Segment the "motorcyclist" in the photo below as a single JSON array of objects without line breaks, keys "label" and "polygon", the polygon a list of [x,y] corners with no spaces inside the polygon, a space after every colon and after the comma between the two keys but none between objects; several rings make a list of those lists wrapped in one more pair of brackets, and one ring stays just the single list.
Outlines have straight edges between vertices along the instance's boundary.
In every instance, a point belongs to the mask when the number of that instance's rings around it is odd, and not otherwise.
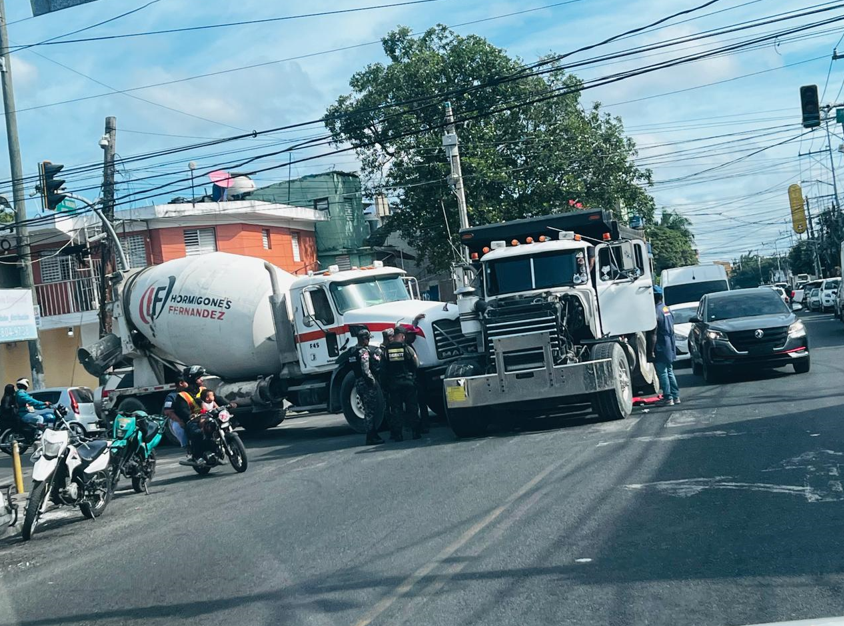
[{"label": "motorcyclist", "polygon": [[29,380],[25,378],[21,378],[16,381],[16,388],[15,397],[18,408],[18,414],[23,422],[35,426],[43,424],[46,421],[53,421],[53,415],[44,416],[34,412],[51,407],[51,402],[43,402],[36,399],[29,395],[27,391],[30,386]]},{"label": "motorcyclist", "polygon": [[199,397],[204,389],[202,377],[207,373],[203,367],[195,365],[183,369],[182,376],[187,386],[177,393],[172,403],[172,411],[181,423],[185,424],[185,430],[189,443],[189,459],[187,463],[193,465],[204,465],[205,440],[201,425],[201,410]]}]

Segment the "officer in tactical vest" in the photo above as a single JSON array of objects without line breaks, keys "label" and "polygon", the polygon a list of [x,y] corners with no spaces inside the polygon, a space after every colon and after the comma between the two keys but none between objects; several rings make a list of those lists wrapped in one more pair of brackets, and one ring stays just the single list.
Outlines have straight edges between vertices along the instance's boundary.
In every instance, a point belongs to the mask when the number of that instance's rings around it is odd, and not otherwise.
[{"label": "officer in tactical vest", "polygon": [[390,412],[393,421],[390,425],[392,433],[391,439],[402,442],[404,425],[412,428],[414,440],[421,437],[419,430],[419,412],[417,398],[416,373],[418,368],[418,361],[414,350],[405,344],[405,329],[397,326],[394,330],[393,340],[386,346],[385,359],[382,364],[384,382],[388,389]]},{"label": "officer in tactical vest", "polygon": [[358,343],[352,349],[348,359],[354,373],[356,390],[363,406],[365,418],[366,432],[365,445],[384,444],[383,439],[377,434],[377,414],[380,391],[376,376],[376,361],[373,349],[369,347],[371,334],[367,328],[358,332],[357,337]]}]

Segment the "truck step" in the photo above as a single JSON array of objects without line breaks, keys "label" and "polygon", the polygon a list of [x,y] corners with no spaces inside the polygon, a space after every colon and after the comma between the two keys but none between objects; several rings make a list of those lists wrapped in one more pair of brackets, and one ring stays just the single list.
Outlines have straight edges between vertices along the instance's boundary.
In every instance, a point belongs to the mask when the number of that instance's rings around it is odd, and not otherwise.
[{"label": "truck step", "polygon": [[316,389],[322,389],[327,387],[327,383],[323,382],[317,383],[310,383],[288,387],[286,391],[298,391]]},{"label": "truck step", "polygon": [[311,411],[326,410],[328,407],[328,405],[324,403],[322,404],[318,404],[306,406],[291,406],[287,408],[287,412],[290,413],[306,412]]}]

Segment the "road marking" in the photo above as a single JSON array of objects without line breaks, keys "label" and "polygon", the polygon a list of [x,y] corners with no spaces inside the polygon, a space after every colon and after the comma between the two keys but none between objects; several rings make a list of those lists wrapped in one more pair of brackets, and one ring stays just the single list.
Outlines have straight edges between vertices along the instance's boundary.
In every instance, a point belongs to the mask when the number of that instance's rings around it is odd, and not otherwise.
[{"label": "road marking", "polygon": [[697,410],[684,410],[672,412],[665,425],[666,428],[672,428],[694,426],[701,426],[711,424],[716,413],[716,409],[699,409]]},{"label": "road marking", "polygon": [[589,558],[579,558],[574,560],[577,563],[591,563],[593,559]]},{"label": "road marking", "polygon": [[609,433],[630,431],[641,418],[637,417],[628,417],[627,419],[606,423],[597,424],[592,427],[592,432]]},{"label": "road marking", "polygon": [[690,433],[662,436],[645,436],[623,439],[604,441],[599,442],[595,447],[601,447],[616,444],[634,441],[641,442],[667,442],[698,438],[716,437],[737,436],[745,434],[744,432],[728,431],[710,431],[699,433]]},{"label": "road marking", "polygon": [[377,603],[365,616],[355,623],[355,626],[368,626],[396,602],[408,594],[414,587],[437,567],[496,520],[511,506],[555,470],[562,466],[569,459],[561,459],[546,468],[529,481],[481,520],[474,524],[455,541],[444,549],[433,559],[419,568],[388,595]]},{"label": "road marking", "polygon": [[670,496],[686,498],[697,495],[706,490],[730,490],[764,492],[800,496],[804,497],[810,502],[820,501],[821,497],[814,489],[807,485],[802,486],[770,484],[766,483],[749,483],[728,481],[732,477],[724,476],[710,478],[698,478],[667,481],[661,481],[650,483],[623,485],[627,489],[633,491],[641,491],[652,490]]}]

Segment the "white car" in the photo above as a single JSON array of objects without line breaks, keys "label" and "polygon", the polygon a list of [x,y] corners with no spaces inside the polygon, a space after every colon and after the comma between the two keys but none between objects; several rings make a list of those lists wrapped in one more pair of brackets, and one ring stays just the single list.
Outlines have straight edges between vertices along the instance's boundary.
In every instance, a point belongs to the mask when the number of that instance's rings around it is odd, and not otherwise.
[{"label": "white car", "polygon": [[834,310],[835,306],[838,289],[841,283],[841,278],[832,278],[824,280],[820,288],[821,308],[821,312],[826,312],[829,310]]},{"label": "white car", "polygon": [[790,304],[790,301],[787,292],[782,288],[775,285],[769,286],[776,292],[786,305]]},{"label": "white car", "polygon": [[674,325],[675,339],[677,346],[676,362],[690,361],[690,357],[688,341],[689,334],[693,325],[690,320],[696,313],[699,302],[688,302],[669,306],[674,318]]}]

